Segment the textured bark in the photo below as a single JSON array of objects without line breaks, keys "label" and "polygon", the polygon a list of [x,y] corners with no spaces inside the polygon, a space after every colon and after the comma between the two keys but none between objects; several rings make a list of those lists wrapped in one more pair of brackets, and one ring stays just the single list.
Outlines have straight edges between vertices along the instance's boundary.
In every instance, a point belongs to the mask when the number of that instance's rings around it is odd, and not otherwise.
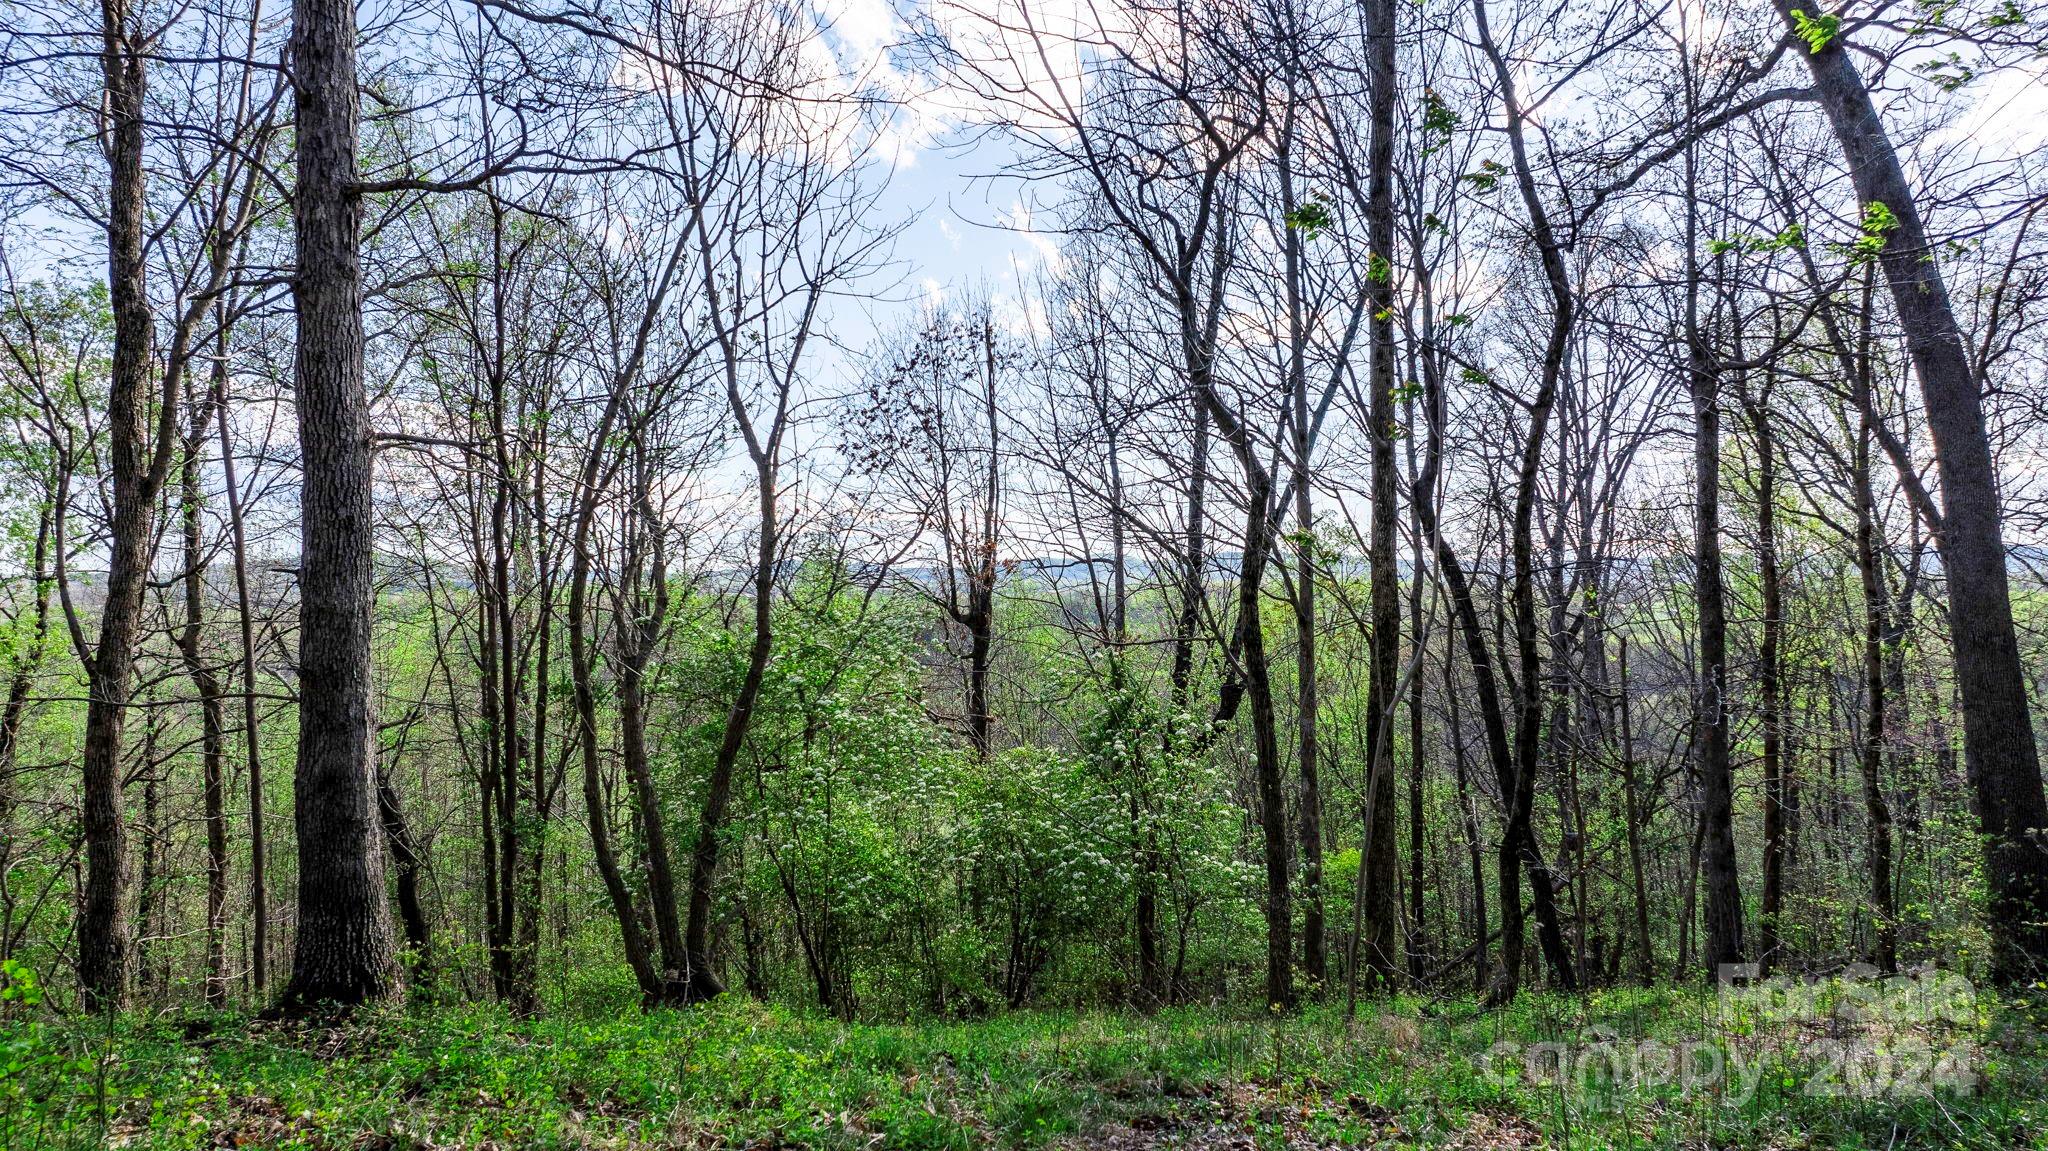
[{"label": "textured bark", "polygon": [[1777,444],[1771,408],[1775,376],[1769,376],[1748,411],[1755,438],[1758,563],[1763,618],[1758,653],[1757,685],[1761,742],[1763,855],[1757,955],[1766,972],[1779,956],[1785,853],[1785,797],[1784,714],[1782,652],[1784,622],[1783,583],[1777,540]]},{"label": "textured bark", "polygon": [[[1879,258],[1920,384],[1934,445],[1943,505],[1939,548],[1949,588],[1951,638],[1963,715],[1967,773],[1975,794],[1986,853],[1993,976],[2004,983],[2035,979],[2048,961],[2048,849],[2029,834],[2048,825],[2048,814],[2011,604],[1997,475],[1985,422],[1981,395],[1929,236],[1894,148],[1845,42],[1839,35],[1805,56],[1819,96],[1843,151],[1861,205],[1884,205],[1897,224],[1886,233]],[[1795,26],[1792,0],[1777,0],[1788,26]]]},{"label": "textured bark", "polygon": [[294,384],[302,464],[299,635],[299,743],[294,777],[295,827],[299,850],[298,929],[291,977],[281,997],[288,1008],[330,1003],[344,1007],[387,998],[399,986],[387,901],[374,772],[371,642],[373,532],[371,431],[364,378],[359,241],[361,203],[356,166],[358,125],[354,8],[347,0],[295,0],[290,43],[298,163],[294,205],[297,265],[292,284],[298,331]]},{"label": "textured bark", "polygon": [[1694,710],[1695,769],[1702,796],[1700,817],[1704,826],[1702,872],[1706,890],[1705,944],[1701,957],[1711,979],[1723,964],[1741,963],[1744,953],[1742,911],[1733,833],[1733,775],[1727,683],[1727,627],[1720,520],[1721,414],[1718,362],[1706,343],[1697,312],[1699,284],[1696,273],[1689,284],[1687,305],[1688,373],[1694,419],[1694,584],[1698,629],[1700,676]]},{"label": "textured bark", "polygon": [[118,1010],[127,1004],[133,955],[125,904],[130,881],[126,826],[122,808],[122,743],[149,568],[152,562],[154,514],[169,458],[152,452],[148,432],[154,363],[154,322],[147,294],[144,149],[145,44],[140,14],[128,0],[103,0],[101,62],[106,112],[102,143],[110,174],[107,213],[108,281],[115,330],[107,413],[107,450],[112,496],[108,573],[97,645],[86,662],[89,696],[82,756],[82,830],[85,846],[86,876],[78,927],[78,973],[86,1006],[95,1010]]},{"label": "textured bark", "polygon": [[1363,961],[1381,986],[1391,986],[1403,967],[1398,927],[1398,887],[1393,746],[1400,671],[1401,599],[1396,553],[1397,489],[1394,440],[1398,432],[1393,394],[1395,380],[1394,297],[1391,267],[1394,244],[1394,166],[1396,34],[1395,0],[1371,0],[1366,9],[1371,131],[1367,158],[1368,320],[1371,514],[1368,545],[1371,625],[1366,743],[1368,765],[1366,853],[1363,858],[1365,930]]}]

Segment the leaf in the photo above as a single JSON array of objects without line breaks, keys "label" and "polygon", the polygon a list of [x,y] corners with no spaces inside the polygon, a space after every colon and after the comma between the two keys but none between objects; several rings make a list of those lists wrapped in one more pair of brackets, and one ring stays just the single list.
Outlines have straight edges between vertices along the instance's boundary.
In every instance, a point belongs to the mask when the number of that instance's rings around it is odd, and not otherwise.
[{"label": "leaf", "polygon": [[1860,259],[1872,259],[1885,248],[1887,233],[1899,227],[1899,220],[1889,207],[1881,201],[1872,201],[1865,205],[1860,223],[1861,234],[1852,247],[1853,254]]},{"label": "leaf", "polygon": [[1817,17],[1809,16],[1803,9],[1792,9],[1790,13],[1795,27],[1795,34],[1805,41],[1812,54],[1818,54],[1827,48],[1839,34],[1841,21],[1839,15],[1823,14]]},{"label": "leaf", "polygon": [[1317,195],[1288,211],[1283,218],[1288,229],[1302,232],[1307,240],[1315,240],[1335,222],[1326,200]]},{"label": "leaf", "polygon": [[1453,132],[1460,122],[1460,115],[1432,88],[1426,88],[1423,97],[1423,112],[1421,123],[1423,142],[1422,155],[1430,155],[1447,144]]},{"label": "leaf", "polygon": [[1495,160],[1488,160],[1483,163],[1478,171],[1466,174],[1462,179],[1482,192],[1492,191],[1498,187],[1501,178],[1507,171],[1506,167]]}]

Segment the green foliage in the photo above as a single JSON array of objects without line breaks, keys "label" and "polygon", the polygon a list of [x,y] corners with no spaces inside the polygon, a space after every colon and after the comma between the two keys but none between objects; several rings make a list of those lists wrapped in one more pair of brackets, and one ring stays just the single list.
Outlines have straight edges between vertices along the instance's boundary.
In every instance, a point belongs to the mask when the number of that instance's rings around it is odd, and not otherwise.
[{"label": "green foliage", "polygon": [[1963,60],[1959,53],[1951,52],[1943,57],[1926,61],[1915,66],[1915,70],[1924,75],[1945,92],[1954,92],[1971,82],[1976,76],[1975,70]]},{"label": "green foliage", "polygon": [[[1582,997],[1528,994],[1507,1010],[1486,1013],[1467,1000],[1378,1001],[1355,1021],[1332,1009],[1273,1019],[1182,1008],[1144,1016],[1027,1011],[975,1022],[849,1024],[730,997],[686,1012],[515,1020],[491,1008],[364,1012],[340,1028],[269,1023],[228,1016],[67,1021],[49,1026],[42,1041],[52,1056],[33,1065],[0,1118],[0,1141],[13,1151],[116,1145],[174,1151],[225,1146],[280,1148],[591,1147],[1033,1148],[1121,1123],[1174,1138],[1207,1130],[1284,1132],[1289,1146],[1804,1148],[1936,1147],[2006,1151],[2044,1146],[2036,1002],[1994,1008],[1963,1032],[2003,1038],[1973,1094],[1861,1097],[1804,1090],[1822,1064],[1766,1018],[1729,1017],[1702,991],[1621,989]],[[1491,1052],[1550,1043],[1684,1042],[1710,1021],[1758,1051],[1756,1089],[1741,1100],[1685,1091],[1679,1083],[1626,1085],[1591,1076],[1568,1092],[1529,1078],[1521,1066],[1494,1078]]]},{"label": "green foliage", "polygon": [[1805,42],[1812,54],[1818,54],[1827,48],[1839,34],[1841,23],[1840,16],[1833,14],[1822,14],[1816,17],[1810,15],[1802,9],[1792,9],[1790,13],[1793,21],[1796,35]]},{"label": "green foliage", "polygon": [[1283,219],[1287,227],[1302,233],[1305,239],[1314,241],[1334,225],[1334,216],[1326,199],[1318,194],[1287,211]]},{"label": "green foliage", "polygon": [[1727,238],[1713,239],[1709,245],[1710,254],[1719,255],[1732,252],[1769,253],[1804,248],[1806,243],[1803,225],[1793,222],[1776,234],[1762,237],[1739,233]]},{"label": "green foliage", "polygon": [[1878,201],[1872,201],[1864,206],[1860,222],[1860,235],[1852,246],[1855,255],[1862,260],[1875,259],[1884,249],[1888,233],[1896,229],[1899,224],[1897,217],[1887,205]]},{"label": "green foliage", "polygon": [[1426,88],[1424,92],[1421,125],[1423,143],[1422,154],[1426,156],[1432,154],[1447,145],[1462,118],[1434,88]]},{"label": "green foliage", "polygon": [[1496,190],[1508,170],[1505,166],[1494,160],[1485,160],[1478,170],[1465,175],[1461,178],[1478,192],[1490,192]]}]

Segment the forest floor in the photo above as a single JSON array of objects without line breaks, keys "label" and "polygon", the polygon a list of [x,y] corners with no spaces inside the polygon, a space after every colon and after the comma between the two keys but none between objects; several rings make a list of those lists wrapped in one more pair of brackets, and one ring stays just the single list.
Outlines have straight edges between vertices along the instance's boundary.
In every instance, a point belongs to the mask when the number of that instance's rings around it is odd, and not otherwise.
[{"label": "forest floor", "polygon": [[1524,996],[1511,1009],[1487,1012],[1468,1001],[1372,1001],[1353,1020],[1329,1006],[1274,1020],[1188,1008],[1154,1014],[1024,1012],[965,1022],[847,1024],[734,999],[687,1012],[515,1021],[491,1009],[442,1007],[362,1013],[343,1026],[277,1023],[233,1015],[180,1015],[101,1022],[0,1015],[0,1148],[16,1151],[79,1147],[400,1149],[973,1148],[1236,1149],[1360,1147],[1817,1149],[2048,1148],[2048,998],[1999,1001],[1900,980],[1893,987],[1742,999],[1677,989]]}]

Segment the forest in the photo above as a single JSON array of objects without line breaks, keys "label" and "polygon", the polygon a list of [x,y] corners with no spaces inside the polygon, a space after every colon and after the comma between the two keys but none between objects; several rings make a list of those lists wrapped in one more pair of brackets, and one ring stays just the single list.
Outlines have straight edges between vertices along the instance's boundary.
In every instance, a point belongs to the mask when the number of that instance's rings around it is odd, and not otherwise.
[{"label": "forest", "polygon": [[39,1148],[2048,1148],[2048,821],[2038,733],[2048,702],[2048,9],[2026,0],[1425,0],[0,0],[0,1147]]}]

